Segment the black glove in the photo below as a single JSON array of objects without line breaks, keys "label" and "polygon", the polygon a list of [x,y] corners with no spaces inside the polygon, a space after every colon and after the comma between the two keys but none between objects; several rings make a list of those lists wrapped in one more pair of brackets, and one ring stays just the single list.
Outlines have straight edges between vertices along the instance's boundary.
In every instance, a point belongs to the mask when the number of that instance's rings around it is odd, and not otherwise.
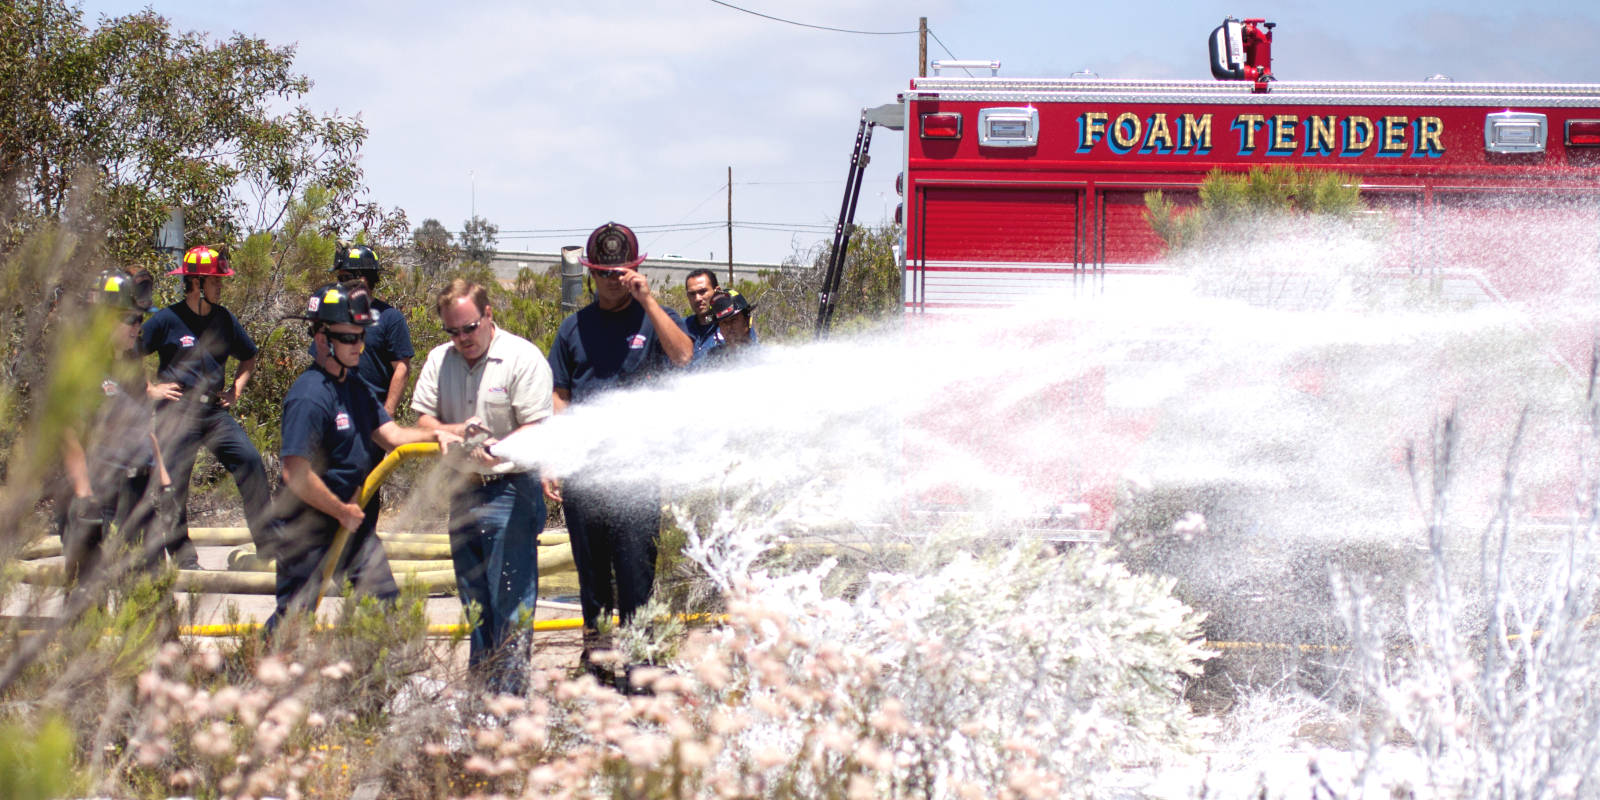
[{"label": "black glove", "polygon": [[100,504],[92,497],[74,497],[69,504],[66,523],[62,531],[63,553],[68,581],[76,582],[81,573],[92,570],[97,561],[105,526]]},{"label": "black glove", "polygon": [[176,491],[172,485],[162,487],[157,491],[155,503],[155,519],[154,524],[157,535],[156,540],[164,542],[170,539],[172,531],[176,528],[180,511]]}]

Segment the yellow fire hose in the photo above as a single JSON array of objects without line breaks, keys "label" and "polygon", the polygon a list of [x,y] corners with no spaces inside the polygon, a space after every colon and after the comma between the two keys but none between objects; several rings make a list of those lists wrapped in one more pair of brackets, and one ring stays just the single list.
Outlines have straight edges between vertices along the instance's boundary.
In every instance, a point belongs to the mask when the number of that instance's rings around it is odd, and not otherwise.
[{"label": "yellow fire hose", "polygon": [[[402,444],[387,454],[368,476],[355,502],[356,506],[365,507],[391,473],[404,461],[424,456],[436,456],[442,450],[436,442]],[[337,531],[321,568],[321,589],[313,598],[311,612],[315,613],[322,597],[330,588],[337,565],[347,544],[351,532],[341,526]]]},{"label": "yellow fire hose", "polygon": [[[179,635],[203,637],[235,637],[255,634],[261,627],[263,623],[252,622],[248,623],[200,625],[186,626],[179,629]],[[583,622],[581,618],[538,620],[532,623],[531,629],[536,632],[575,630],[581,629]],[[461,623],[454,624],[433,624],[428,626],[427,633],[430,637],[447,637],[470,634],[470,627]],[[329,630],[333,625],[317,625],[317,630]]]},{"label": "yellow fire hose", "polygon": [[[232,624],[195,625],[180,628],[180,635],[206,637],[232,637],[252,634],[259,630],[262,623],[251,622]],[[536,632],[560,631],[582,629],[583,622],[581,618],[538,620],[531,623],[531,629]],[[470,627],[464,624],[433,624],[428,626],[427,635],[431,637],[444,637],[470,634]],[[727,615],[696,613],[673,615],[677,620],[689,624],[727,621]],[[327,624],[317,624],[317,630],[331,630],[334,626]],[[613,615],[612,625],[619,624],[618,619]]]}]

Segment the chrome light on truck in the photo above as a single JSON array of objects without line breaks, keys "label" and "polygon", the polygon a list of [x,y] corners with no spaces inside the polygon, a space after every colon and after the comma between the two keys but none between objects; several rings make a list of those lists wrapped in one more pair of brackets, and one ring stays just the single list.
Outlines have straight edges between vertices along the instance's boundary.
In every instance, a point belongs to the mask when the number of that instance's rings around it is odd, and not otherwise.
[{"label": "chrome light on truck", "polygon": [[1486,115],[1484,133],[1486,150],[1492,153],[1515,154],[1543,153],[1546,147],[1547,133],[1547,116],[1539,113],[1506,111]]},{"label": "chrome light on truck", "polygon": [[1032,147],[1038,145],[1039,115],[1035,107],[1019,108],[985,108],[979,110],[978,119],[980,139],[979,144],[984,147]]}]

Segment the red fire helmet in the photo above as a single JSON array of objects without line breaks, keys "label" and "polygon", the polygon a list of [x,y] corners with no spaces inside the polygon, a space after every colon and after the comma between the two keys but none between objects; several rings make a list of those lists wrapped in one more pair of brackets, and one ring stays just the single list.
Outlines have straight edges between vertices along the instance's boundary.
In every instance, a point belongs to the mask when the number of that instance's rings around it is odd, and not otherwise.
[{"label": "red fire helmet", "polygon": [[212,246],[198,246],[189,249],[185,254],[179,267],[167,274],[171,275],[198,276],[230,276],[234,274],[225,255]]}]

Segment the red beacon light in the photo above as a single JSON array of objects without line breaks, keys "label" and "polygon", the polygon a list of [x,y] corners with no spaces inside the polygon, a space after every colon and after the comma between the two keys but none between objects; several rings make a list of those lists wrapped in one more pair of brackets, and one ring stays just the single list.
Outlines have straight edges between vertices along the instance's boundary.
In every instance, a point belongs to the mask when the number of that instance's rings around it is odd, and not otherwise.
[{"label": "red beacon light", "polygon": [[1565,130],[1565,144],[1570,147],[1600,147],[1600,119],[1575,119],[1566,121]]},{"label": "red beacon light", "polygon": [[925,139],[960,139],[962,132],[962,118],[960,112],[933,112],[921,114],[921,136]]},{"label": "red beacon light", "polygon": [[1258,18],[1239,20],[1229,16],[1210,36],[1211,71],[1217,80],[1246,80],[1254,82],[1254,92],[1267,93],[1269,81],[1275,80],[1271,70],[1271,47],[1274,23]]}]

